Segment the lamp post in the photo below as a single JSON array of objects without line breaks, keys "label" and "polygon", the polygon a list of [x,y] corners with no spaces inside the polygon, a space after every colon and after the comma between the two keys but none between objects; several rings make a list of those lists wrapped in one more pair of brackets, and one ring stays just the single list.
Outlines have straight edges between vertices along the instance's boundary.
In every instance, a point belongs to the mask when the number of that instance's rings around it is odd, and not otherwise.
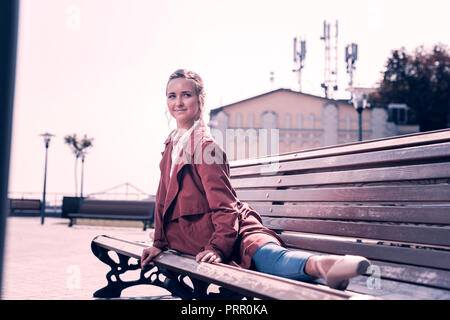
[{"label": "lamp post", "polygon": [[81,181],[80,196],[81,200],[83,197],[83,191],[84,175],[84,167],[85,157],[85,153],[83,152],[81,152],[81,159],[82,163],[81,172]]},{"label": "lamp post", "polygon": [[46,150],[45,155],[45,163],[44,178],[43,195],[43,199],[41,207],[41,225],[44,224],[45,215],[46,199],[46,185],[47,169],[48,149],[51,138],[55,136],[54,135],[49,133],[45,133],[40,135],[44,138],[45,146]]},{"label": "lamp post", "polygon": [[358,141],[362,141],[362,114],[363,110],[366,106],[367,102],[367,99],[363,98],[364,99],[355,99],[353,100],[353,104],[358,114]]},{"label": "lamp post", "polygon": [[352,101],[354,107],[358,114],[358,141],[362,141],[363,140],[362,135],[362,113],[364,109],[370,106],[368,102],[368,98],[369,94],[376,91],[376,89],[372,88],[351,87],[346,91],[350,91],[352,94],[351,102]]}]

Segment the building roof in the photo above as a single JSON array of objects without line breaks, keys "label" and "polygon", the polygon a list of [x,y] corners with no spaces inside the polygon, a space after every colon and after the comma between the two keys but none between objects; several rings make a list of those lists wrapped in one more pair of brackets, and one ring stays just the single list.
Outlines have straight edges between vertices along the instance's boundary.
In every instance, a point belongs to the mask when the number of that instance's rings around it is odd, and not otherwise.
[{"label": "building roof", "polygon": [[242,100],[229,104],[213,109],[210,110],[210,116],[212,116],[218,113],[224,109],[241,103],[255,99],[272,94],[279,92],[287,92],[295,94],[302,96],[306,96],[315,98],[323,100],[327,102],[336,103],[343,103],[353,107],[353,105],[347,102],[349,101],[345,100],[338,100],[330,99],[319,96],[314,95],[300,92],[289,89],[284,88],[281,88],[274,90],[255,96]]}]

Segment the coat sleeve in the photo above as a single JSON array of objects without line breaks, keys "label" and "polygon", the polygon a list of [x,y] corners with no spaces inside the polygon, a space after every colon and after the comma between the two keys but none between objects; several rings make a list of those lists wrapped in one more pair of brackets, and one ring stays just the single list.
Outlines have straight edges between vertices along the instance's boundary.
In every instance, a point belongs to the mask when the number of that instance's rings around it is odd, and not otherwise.
[{"label": "coat sleeve", "polygon": [[223,258],[227,261],[230,257],[239,234],[239,219],[238,200],[235,192],[231,185],[230,178],[229,165],[227,161],[225,152],[213,141],[207,141],[202,144],[202,159],[195,166],[200,177],[211,212],[211,220],[214,227],[214,231],[205,249],[217,251],[222,254]]},{"label": "coat sleeve", "polygon": [[160,179],[155,199],[154,230],[153,246],[162,249],[166,248],[168,245],[163,233],[163,220],[162,213],[163,205],[160,201],[160,195],[162,191],[163,187],[163,180],[161,176]]}]

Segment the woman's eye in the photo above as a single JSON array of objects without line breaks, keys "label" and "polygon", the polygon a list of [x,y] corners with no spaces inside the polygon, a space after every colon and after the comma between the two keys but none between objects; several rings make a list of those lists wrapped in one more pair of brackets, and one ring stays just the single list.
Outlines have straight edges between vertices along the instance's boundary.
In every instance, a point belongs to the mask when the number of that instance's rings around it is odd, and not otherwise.
[{"label": "woman's eye", "polygon": [[191,97],[191,94],[189,93],[185,93],[183,94],[187,97]]}]

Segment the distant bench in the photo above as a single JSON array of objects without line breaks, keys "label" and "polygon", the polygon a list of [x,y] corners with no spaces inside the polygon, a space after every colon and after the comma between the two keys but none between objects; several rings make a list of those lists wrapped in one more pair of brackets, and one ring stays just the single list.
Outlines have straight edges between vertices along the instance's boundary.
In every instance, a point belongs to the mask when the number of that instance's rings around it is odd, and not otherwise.
[{"label": "distant bench", "polygon": [[63,200],[63,212],[62,217],[70,218],[69,227],[71,227],[77,219],[94,219],[117,220],[142,221],[143,225],[143,230],[145,230],[152,225],[154,217],[154,201],[138,200],[140,201],[116,200],[101,200],[85,198],[85,199],[66,197]]},{"label": "distant bench", "polygon": [[37,199],[9,199],[9,202],[10,216],[36,216],[40,214],[41,208],[41,200]]},{"label": "distant bench", "polygon": [[[364,255],[373,262],[366,274],[352,279],[346,291],[339,291],[323,286],[285,279],[221,264],[196,263],[193,257],[166,251],[155,258],[155,270],[141,270],[140,279],[133,281],[124,281],[120,276],[130,270],[140,269],[138,261],[144,247],[151,245],[103,236],[96,237],[92,242],[92,252],[112,269],[107,274],[107,286],[97,291],[95,297],[119,297],[123,289],[137,284],[150,284],[166,288],[174,295],[186,299],[237,298],[288,299],[345,299],[374,297],[388,299],[450,299],[450,130],[436,131],[320,148],[258,159],[230,162],[232,183],[240,200],[247,202],[261,214],[264,225],[280,234],[288,247],[318,253]],[[223,290],[216,294],[207,292],[210,284],[218,285]],[[111,258],[112,252],[117,256],[116,260]]]}]

